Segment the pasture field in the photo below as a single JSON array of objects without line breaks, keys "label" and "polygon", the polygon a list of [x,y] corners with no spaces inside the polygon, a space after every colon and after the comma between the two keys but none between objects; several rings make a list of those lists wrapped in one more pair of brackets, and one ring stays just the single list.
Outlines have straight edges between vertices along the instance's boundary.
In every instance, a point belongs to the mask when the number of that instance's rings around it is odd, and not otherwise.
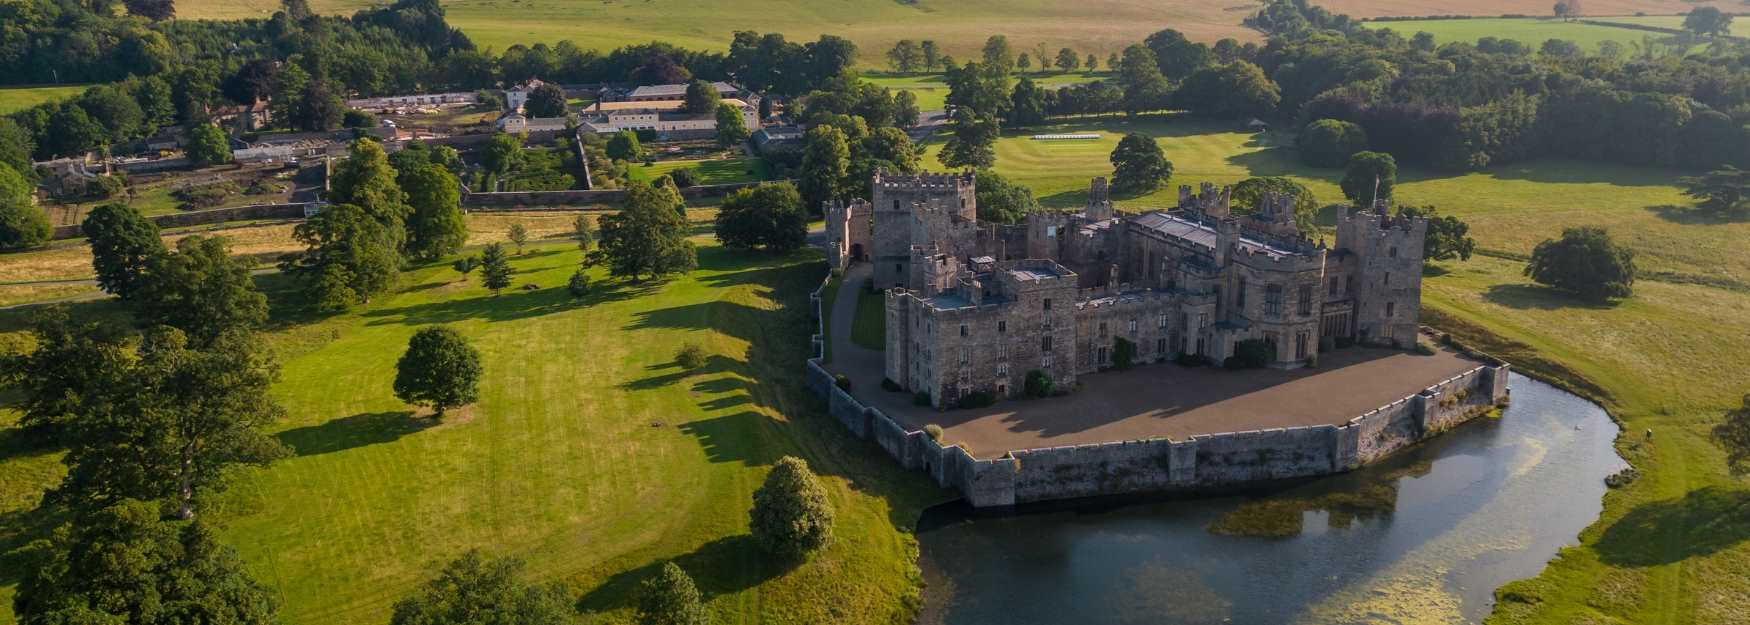
[{"label": "pasture field", "polygon": [[[277,434],[297,455],[268,469],[246,471],[206,514],[262,582],[278,591],[285,623],[383,622],[391,606],[448,559],[474,547],[526,560],[530,578],[563,583],[597,622],[630,623],[630,593],[665,560],[675,559],[697,580],[716,622],[813,623],[889,623],[917,605],[916,546],[908,531],[923,506],[945,498],[921,477],[903,473],[875,448],[847,436],[799,384],[813,323],[807,297],[826,272],[817,253],[807,250],[787,255],[731,253],[700,237],[701,270],[666,282],[629,283],[592,270],[593,291],[579,299],[564,288],[581,255],[570,242],[539,245],[513,260],[516,286],[496,296],[439,262],[404,273],[401,291],[352,313],[323,318],[277,315],[268,337],[284,368],[274,394],[289,411]],[[829,549],[793,570],[767,566],[747,532],[749,499],[771,463],[787,453],[804,456],[821,475],[838,514]],[[398,401],[389,390],[395,361],[416,328],[443,323],[464,332],[484,356],[481,401],[437,422]],[[27,449],[13,437],[0,436],[0,554],[0,603],[7,606],[20,574],[18,548],[45,529],[35,497],[62,472],[53,452]],[[701,344],[710,355],[706,367],[685,372],[672,363],[673,354],[686,342]],[[0,311],[0,341],[16,340],[22,312]],[[259,278],[277,304],[289,295],[278,275]],[[113,303],[79,304],[80,314],[114,313]]]},{"label": "pasture field", "polygon": [[[1192,38],[1211,42],[1226,37],[1258,42],[1262,35],[1241,25],[1242,19],[1257,9],[1256,0],[1211,3],[1192,0],[1091,0],[1074,4],[1042,0],[919,0],[915,2],[836,0],[739,0],[729,3],[703,3],[690,0],[458,0],[444,2],[448,21],[468,34],[478,46],[501,51],[511,45],[570,40],[587,49],[608,50],[622,45],[662,40],[693,49],[726,50],[735,31],[781,32],[793,40],[813,40],[822,34],[842,35],[859,45],[861,66],[886,67],[884,53],[897,39],[933,39],[957,59],[972,58],[989,34],[1006,34],[1019,53],[1044,42],[1053,53],[1063,45],[1104,57],[1162,28],[1176,28]],[[216,19],[270,16],[280,4],[273,0],[193,0],[178,4],[178,17]],[[311,0],[312,8],[323,13],[349,13],[379,3],[374,0]]]},{"label": "pasture field", "polygon": [[[1508,15],[1544,16],[1552,14],[1552,3],[1538,0],[1316,0],[1312,3],[1334,12],[1360,17],[1389,16],[1425,16],[1448,15],[1489,16]],[[1600,16],[1633,15],[1637,13],[1658,14],[1674,14],[1685,13],[1697,6],[1713,6],[1726,10],[1741,6],[1738,0],[1585,0],[1584,13],[1587,17]]]},{"label": "pasture field", "polygon": [[628,179],[640,181],[648,181],[682,168],[696,168],[700,177],[699,184],[725,184],[760,181],[770,177],[770,165],[764,159],[754,158],[731,158],[726,159],[658,161],[650,165],[634,164],[629,167]]},{"label": "pasture field", "polygon": [[[919,111],[943,110],[949,91],[944,74],[868,74],[863,76],[865,81],[897,91],[912,91],[917,99]],[[1025,75],[1042,87],[1054,89],[1081,83],[1112,79],[1113,75],[1108,72],[1053,72],[1047,73]],[[1101,57],[1100,62],[1104,64],[1105,58]],[[1019,80],[1018,74],[1013,80]]]},{"label": "pasture field", "polygon": [[0,87],[0,115],[7,114],[47,102],[56,101],[78,95],[90,86],[88,85],[63,85],[57,86]]},{"label": "pasture field", "polygon": [[[1556,39],[1573,41],[1589,52],[1596,52],[1603,41],[1614,41],[1631,50],[1648,38],[1661,42],[1672,37],[1661,33],[1587,23],[1563,21],[1552,18],[1482,18],[1478,19],[1461,19],[1367,22],[1366,27],[1376,29],[1390,29],[1407,39],[1418,32],[1427,32],[1434,35],[1437,45],[1452,42],[1474,42],[1483,37],[1491,37],[1516,40],[1529,46],[1535,51],[1545,40]],[[1619,21],[1625,18],[1595,18],[1600,20]]]},{"label": "pasture field", "polygon": [[[1537,578],[1512,584],[1514,600],[1504,600],[1488,623],[1750,623],[1743,597],[1750,591],[1750,487],[1726,474],[1722,452],[1709,441],[1708,431],[1750,388],[1744,373],[1750,364],[1750,263],[1737,252],[1750,237],[1750,221],[1720,219],[1681,208],[1686,202],[1673,185],[1680,172],[1585,162],[1536,161],[1464,174],[1403,170],[1397,195],[1401,202],[1432,205],[1467,221],[1482,253],[1465,262],[1440,262],[1424,281],[1425,322],[1509,359],[1523,370],[1543,375],[1604,404],[1625,427],[1618,449],[1643,473],[1635,483],[1607,494],[1603,516]],[[1179,184],[1230,183],[1254,175],[1284,175],[1308,185],[1323,202],[1342,201],[1335,184],[1341,172],[1305,167],[1296,160],[1289,137],[1247,134],[1222,125],[1169,118],[1133,119],[1083,119],[1007,135],[999,142],[997,171],[1033,188],[1050,206],[1071,207],[1083,204],[1088,178],[1111,173],[1105,157],[1123,131],[1145,131],[1155,135],[1176,167],[1171,189],[1117,202],[1129,211],[1171,206]],[[1641,275],[1633,297],[1612,306],[1581,301],[1529,282],[1520,271],[1535,243],[1578,225],[1602,225],[1636,252]],[[1028,133],[1105,132],[1098,142],[1034,142]]]},{"label": "pasture field", "polygon": [[[1685,15],[1657,15],[1631,16],[1613,16],[1594,18],[1598,21],[1674,29],[1682,29]],[[1731,35],[1739,37],[1750,37],[1750,22],[1740,15],[1731,26]]]}]

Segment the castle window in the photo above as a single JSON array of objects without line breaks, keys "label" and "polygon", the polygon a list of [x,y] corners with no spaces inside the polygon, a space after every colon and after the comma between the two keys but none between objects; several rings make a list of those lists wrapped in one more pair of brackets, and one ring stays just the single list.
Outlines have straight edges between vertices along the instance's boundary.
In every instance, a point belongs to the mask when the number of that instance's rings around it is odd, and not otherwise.
[{"label": "castle window", "polygon": [[1168,339],[1164,338],[1158,338],[1156,342],[1156,352],[1164,354],[1167,350]]},{"label": "castle window", "polygon": [[1168,316],[1165,314],[1160,314],[1157,318],[1158,328],[1164,328],[1168,327]]},{"label": "castle window", "polygon": [[1106,337],[1108,333],[1107,323],[1103,321],[1099,323],[1098,330],[1098,336],[1102,337]]},{"label": "castle window", "polygon": [[1047,311],[1051,310],[1051,298],[1043,298],[1043,310]]},{"label": "castle window", "polygon": [[1266,289],[1265,312],[1267,315],[1278,316],[1282,314],[1282,287],[1279,285],[1268,285]]},{"label": "castle window", "polygon": [[1302,332],[1296,334],[1295,359],[1304,359],[1307,357],[1308,337],[1308,333]]},{"label": "castle window", "polygon": [[1298,315],[1305,316],[1312,314],[1312,295],[1313,289],[1312,285],[1302,284],[1299,289],[1297,308]]},{"label": "castle window", "polygon": [[961,324],[959,327],[959,334],[961,337],[965,337],[969,335],[969,327],[965,324]]},{"label": "castle window", "polygon": [[1138,323],[1136,319],[1131,319],[1128,323],[1128,330],[1133,336],[1138,330]]},{"label": "castle window", "polygon": [[1388,252],[1388,256],[1395,259],[1398,255],[1398,248],[1395,246],[1390,247]]},{"label": "castle window", "polygon": [[970,359],[970,348],[962,347],[960,351],[960,364],[965,365],[969,363]]},{"label": "castle window", "polygon": [[1333,275],[1329,280],[1328,295],[1334,297],[1339,295],[1339,278]]},{"label": "castle window", "polygon": [[1391,302],[1387,302],[1385,310],[1385,317],[1389,319],[1394,317],[1395,309],[1395,303]]},{"label": "castle window", "polygon": [[900,200],[896,199],[893,202],[893,210],[900,210]]},{"label": "castle window", "polygon": [[1391,273],[1386,271],[1383,275],[1383,279],[1382,284],[1389,289]]},{"label": "castle window", "polygon": [[1108,364],[1108,351],[1106,347],[1100,347],[1097,351],[1097,364],[1102,365]]},{"label": "castle window", "polygon": [[1050,352],[1046,352],[1042,359],[1042,367],[1049,369],[1054,365],[1054,355]]},{"label": "castle window", "polygon": [[1052,336],[1048,335],[1041,337],[1041,352],[1051,353],[1052,349]]},{"label": "castle window", "polygon": [[1006,320],[999,320],[997,327],[997,332],[1002,333],[1006,332]]},{"label": "castle window", "polygon": [[1242,309],[1246,306],[1246,295],[1247,283],[1246,278],[1242,277],[1238,279],[1235,295],[1235,307]]}]

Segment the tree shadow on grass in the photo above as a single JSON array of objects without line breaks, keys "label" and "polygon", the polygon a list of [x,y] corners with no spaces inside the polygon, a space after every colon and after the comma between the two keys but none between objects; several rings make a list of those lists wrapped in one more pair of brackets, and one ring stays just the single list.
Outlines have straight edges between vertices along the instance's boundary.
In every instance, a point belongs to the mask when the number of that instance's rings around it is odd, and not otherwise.
[{"label": "tree shadow on grass", "polygon": [[1603,561],[1612,565],[1635,567],[1663,565],[1728,549],[1750,538],[1750,491],[1713,486],[1689,492],[1681,498],[1647,503],[1634,508],[1604,531],[1594,547]]},{"label": "tree shadow on grass", "polygon": [[[771,446],[760,444],[762,430],[770,426],[770,417],[752,409],[728,415],[698,420],[679,426],[680,431],[698,438],[709,460],[714,463],[738,462],[746,466],[765,466],[773,463],[780,457],[771,451]],[[744,398],[748,395],[736,395]]]},{"label": "tree shadow on grass", "polygon": [[484,319],[490,321],[511,321],[553,314],[580,307],[633,298],[647,293],[660,286],[656,284],[613,283],[608,285],[594,285],[584,297],[574,297],[564,288],[545,288],[531,291],[507,290],[500,294],[424,303],[400,307],[369,310],[362,315],[369,320],[366,325],[383,325],[390,324],[421,325],[447,323],[473,319]]},{"label": "tree shadow on grass", "polygon": [[1720,225],[1750,222],[1750,211],[1723,211],[1693,206],[1667,205],[1650,206],[1646,208],[1662,220],[1682,225]]},{"label": "tree shadow on grass", "polygon": [[1615,307],[1616,302],[1608,300],[1595,300],[1578,297],[1553,288],[1526,284],[1494,284],[1482,296],[1487,301],[1510,308],[1521,310],[1550,310],[1573,309],[1607,310]]},{"label": "tree shadow on grass", "polygon": [[683,369],[678,363],[671,361],[646,367],[647,371],[665,371],[667,372],[623,383],[619,387],[627,390],[649,390],[668,386],[690,378],[714,374],[729,370],[738,363],[722,355],[712,355],[707,358],[705,364],[695,369]]},{"label": "tree shadow on grass", "polygon": [[411,411],[403,410],[360,414],[333,419],[318,425],[295,428],[281,432],[275,436],[301,457],[337,452],[372,445],[391,442],[435,425],[436,420],[414,420]]},{"label": "tree shadow on grass", "polygon": [[639,586],[643,581],[653,578],[666,562],[672,561],[693,578],[703,600],[707,602],[720,595],[737,593],[759,585],[788,571],[789,566],[772,564],[767,556],[758,547],[751,534],[740,534],[721,538],[702,545],[690,553],[680,555],[668,560],[660,560],[617,574],[579,598],[577,608],[586,614],[630,607],[637,603]]}]

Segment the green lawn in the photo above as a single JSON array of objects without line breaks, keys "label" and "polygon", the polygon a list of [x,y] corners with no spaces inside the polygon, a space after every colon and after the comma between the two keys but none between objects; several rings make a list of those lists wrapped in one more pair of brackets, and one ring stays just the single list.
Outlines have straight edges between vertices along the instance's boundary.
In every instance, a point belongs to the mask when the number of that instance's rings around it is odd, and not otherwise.
[{"label": "green lawn", "polygon": [[[897,91],[910,91],[915,94],[920,111],[942,110],[949,90],[943,74],[873,74],[864,76],[866,81]],[[1090,73],[1085,72],[1027,74],[1029,78],[1041,86],[1054,89],[1075,84],[1113,78],[1110,74],[1103,72]]]},{"label": "green lawn", "polygon": [[[384,622],[390,608],[441,563],[472,547],[525,559],[532,578],[563,583],[600,622],[630,623],[629,594],[662,560],[675,559],[696,578],[717,623],[886,623],[904,621],[921,587],[910,527],[923,507],[947,497],[919,476],[902,472],[876,448],[849,437],[799,385],[812,327],[807,298],[825,272],[817,252],[777,256],[731,253],[701,238],[701,270],[665,283],[632,284],[592,271],[593,293],[576,301],[563,289],[580,256],[571,244],[540,246],[514,260],[516,287],[496,296],[439,263],[406,272],[402,290],[353,313],[315,320],[283,319],[269,337],[284,366],[275,394],[289,411],[277,433],[298,455],[265,470],[245,472],[207,513],[261,581],[279,591],[286,624]],[[766,566],[747,534],[747,507],[768,466],[783,454],[802,454],[823,477],[838,513],[833,544],[812,561],[790,571]],[[390,391],[394,362],[416,328],[446,322],[467,335],[482,353],[486,371],[479,402],[435,424],[395,399]],[[53,452],[24,450],[6,429],[0,433],[0,605],[8,606],[23,563],[15,549],[42,531],[37,496],[61,474]],[[700,343],[711,355],[705,368],[679,371],[671,359],[683,342]],[[18,312],[0,313],[0,331],[17,332]],[[82,312],[113,310],[113,304],[85,304]],[[278,302],[278,277],[263,277]]]},{"label": "green lawn", "polygon": [[[1404,202],[1433,205],[1468,222],[1485,255],[1443,264],[1424,284],[1425,321],[1507,357],[1523,369],[1556,378],[1604,403],[1624,424],[1626,434],[1617,447],[1644,475],[1629,487],[1609,493],[1602,518],[1536,580],[1514,584],[1516,593],[1542,603],[1503,602],[1490,623],[1598,624],[1750,623],[1750,494],[1744,482],[1730,478],[1706,432],[1750,387],[1750,258],[1741,253],[1750,237],[1750,220],[1722,221],[1687,210],[1675,182],[1681,172],[1571,161],[1539,161],[1464,174],[1404,170],[1397,195]],[[1111,173],[1106,158],[1121,132],[1145,131],[1155,135],[1176,167],[1171,189],[1118,202],[1128,210],[1172,206],[1178,184],[1229,183],[1254,175],[1287,175],[1310,186],[1324,202],[1341,201],[1335,183],[1341,172],[1304,167],[1293,156],[1290,137],[1250,135],[1226,125],[1167,117],[1134,121],[1118,118],[1081,120],[1007,135],[998,144],[997,170],[1031,187],[1048,205],[1066,207],[1083,204],[1088,178]],[[1636,251],[1641,274],[1635,296],[1613,307],[1581,302],[1528,282],[1521,274],[1523,258],[1538,241],[1577,225],[1602,225]],[[1035,142],[1025,135],[1047,132],[1103,132],[1102,140],[1087,142]],[[1646,429],[1656,431],[1652,443],[1641,440]]]},{"label": "green lawn", "polygon": [[628,175],[629,179],[647,181],[681,168],[696,168],[700,175],[699,184],[725,184],[760,181],[770,178],[770,165],[764,159],[754,158],[729,158],[731,159],[658,161],[651,165],[635,164],[629,167]]},{"label": "green lawn", "polygon": [[[1682,29],[1686,15],[1649,15],[1647,16],[1613,16],[1590,18],[1594,21],[1640,25],[1674,29]],[[1731,35],[1739,37],[1750,37],[1750,20],[1746,20],[1741,13],[1734,21],[1731,28]]]},{"label": "green lawn", "polygon": [[11,87],[0,87],[0,115],[6,114],[32,107],[38,104],[65,99],[82,93],[90,85],[65,85],[61,86]]},{"label": "green lawn", "polygon": [[[1553,18],[1492,18],[1367,22],[1366,27],[1378,29],[1388,28],[1407,38],[1418,32],[1427,32],[1435,36],[1437,45],[1452,42],[1473,42],[1487,36],[1521,41],[1535,50],[1546,40],[1557,39],[1573,41],[1589,51],[1596,51],[1604,41],[1615,41],[1629,48],[1649,37],[1661,42],[1670,36],[1655,32],[1593,24],[1558,20]],[[1612,18],[1594,18],[1601,21],[1629,21],[1637,18]]]},{"label": "green lawn", "polygon": [[851,338],[854,344],[866,349],[877,350],[885,350],[885,294],[880,291],[871,292],[861,285],[854,285],[858,299],[853,324]]},{"label": "green lawn", "polygon": [[[1199,41],[1213,42],[1224,37],[1261,42],[1261,34],[1240,24],[1256,3],[1214,3],[1191,0],[1091,0],[1077,4],[1047,0],[918,0],[914,2],[829,0],[738,0],[710,3],[687,0],[642,0],[635,2],[560,0],[452,0],[443,2],[449,23],[462,29],[478,47],[501,51],[515,44],[553,43],[569,39],[585,49],[603,50],[660,40],[693,49],[726,50],[735,31],[781,32],[793,41],[812,41],[824,33],[845,37],[858,45],[860,66],[886,68],[885,52],[899,39],[935,39],[946,53],[963,60],[976,57],[983,42],[990,34],[1005,33],[1019,53],[1045,43],[1052,55],[1063,45],[1104,57],[1170,25]],[[188,0],[177,5],[179,19],[267,18],[280,7],[278,0]],[[376,0],[311,0],[311,6],[321,13],[348,13],[380,3]]]}]

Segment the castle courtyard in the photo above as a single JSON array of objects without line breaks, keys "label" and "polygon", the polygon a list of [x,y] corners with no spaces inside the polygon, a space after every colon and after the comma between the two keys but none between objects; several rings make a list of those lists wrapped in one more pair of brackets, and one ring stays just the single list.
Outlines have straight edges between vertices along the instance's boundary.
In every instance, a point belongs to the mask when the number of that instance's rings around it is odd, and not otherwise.
[{"label": "castle courtyard", "polygon": [[831,311],[832,358],[825,368],[851,378],[853,395],[914,431],[932,423],[943,427],[946,444],[963,443],[976,458],[996,458],[1011,450],[1157,438],[1184,439],[1201,434],[1346,423],[1350,419],[1476,367],[1479,363],[1443,349],[1430,356],[1390,349],[1351,347],[1321,354],[1318,367],[1291,370],[1263,369],[1232,371],[1216,368],[1187,368],[1172,363],[1140,364],[1126,371],[1107,371],[1078,378],[1079,388],[1067,395],[1039,400],[1006,400],[982,409],[941,410],[913,405],[911,393],[883,391],[884,363],[882,352],[862,348],[850,340],[860,287],[871,272],[869,264],[857,262],[848,269]]}]

